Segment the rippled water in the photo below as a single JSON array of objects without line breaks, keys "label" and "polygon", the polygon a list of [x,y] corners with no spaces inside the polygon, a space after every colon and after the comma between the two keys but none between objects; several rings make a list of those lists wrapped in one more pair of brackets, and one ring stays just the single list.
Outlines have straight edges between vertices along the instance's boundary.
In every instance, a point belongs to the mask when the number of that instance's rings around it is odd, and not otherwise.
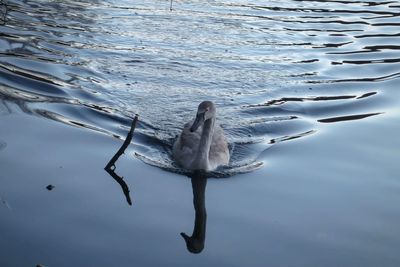
[{"label": "rippled water", "polygon": [[[226,131],[232,154],[231,164],[210,176],[223,177],[254,170],[274,161],[274,153],[268,153],[269,149],[280,143],[306,137],[314,138],[324,131],[333,132],[340,123],[399,115],[399,102],[394,93],[399,83],[400,71],[400,1],[254,1],[250,0],[174,1],[171,11],[169,1],[112,1],[10,1],[1,1],[0,20],[0,115],[22,112],[121,139],[125,138],[134,114],[141,116],[134,137],[134,150],[131,154],[147,163],[175,172],[180,171],[171,160],[171,145],[185,122],[191,119],[199,103],[205,99],[215,101],[218,109],[218,121]],[[0,140],[0,152],[5,151],[7,143]]]},{"label": "rippled water", "polygon": [[137,112],[141,119],[139,134],[135,138],[140,158],[157,165],[172,168],[169,153],[174,138],[184,123],[192,118],[197,105],[204,99],[213,100],[218,106],[218,120],[226,130],[233,152],[230,169],[242,166],[259,167],[258,155],[272,144],[316,133],[320,124],[377,115],[386,111],[382,106],[383,98],[380,83],[398,78],[399,6],[396,1],[373,2],[351,1],[271,1],[264,2],[222,1],[187,1],[174,3],[172,12],[166,2],[98,1],[28,2],[9,1],[7,18],[1,30],[1,92],[4,98],[11,99],[27,112],[65,123],[117,136],[124,136],[131,116]]}]

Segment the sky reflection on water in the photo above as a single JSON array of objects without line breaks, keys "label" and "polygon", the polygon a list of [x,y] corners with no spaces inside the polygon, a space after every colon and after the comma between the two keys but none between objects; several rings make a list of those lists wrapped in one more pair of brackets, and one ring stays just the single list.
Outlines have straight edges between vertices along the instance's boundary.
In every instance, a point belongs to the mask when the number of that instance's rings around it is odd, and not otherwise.
[{"label": "sky reflection on water", "polygon": [[[397,251],[400,244],[399,217],[400,184],[398,180],[399,118],[398,68],[399,62],[399,1],[174,1],[172,12],[167,1],[9,1],[0,9],[0,206],[1,266],[33,266],[40,263],[46,266],[161,266],[398,266],[400,262]],[[218,105],[218,121],[227,133],[232,156],[230,166],[207,175],[218,179],[189,179],[171,162],[171,145],[185,122],[192,118],[198,104],[207,98]],[[118,179],[102,170],[128,132],[133,114],[141,115],[132,144],[118,162],[115,174],[123,180],[130,193],[131,207]],[[50,191],[45,188],[50,184],[56,186]],[[194,256],[186,250],[202,253]]]}]

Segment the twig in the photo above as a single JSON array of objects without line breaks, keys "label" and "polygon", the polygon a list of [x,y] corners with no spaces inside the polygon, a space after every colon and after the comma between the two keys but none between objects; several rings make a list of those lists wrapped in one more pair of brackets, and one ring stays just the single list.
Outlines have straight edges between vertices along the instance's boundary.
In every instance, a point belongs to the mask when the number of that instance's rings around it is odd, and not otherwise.
[{"label": "twig", "polygon": [[106,169],[113,170],[115,169],[115,163],[122,154],[123,154],[130,143],[132,139],[134,130],[135,130],[136,124],[138,120],[138,115],[136,115],[132,122],[132,124],[129,132],[124,142],[120,148],[117,152],[108,163],[105,168],[106,172],[108,170]]},{"label": "twig", "polygon": [[115,170],[105,168],[105,169],[114,179],[121,187],[128,203],[130,205],[132,205],[132,202],[130,196],[130,191],[128,186],[124,180],[123,181],[123,177],[118,176],[114,171]]},{"label": "twig", "polygon": [[132,122],[130,130],[124,142],[120,148],[104,168],[106,172],[110,174],[114,179],[114,180],[118,182],[122,189],[127,201],[129,205],[133,205],[130,197],[130,191],[128,186],[123,179],[123,177],[121,177],[114,172],[115,168],[115,164],[119,157],[123,154],[130,143],[132,139],[133,135],[138,119],[138,115],[136,115]]},{"label": "twig", "polygon": [[173,0],[171,0],[170,3],[170,11],[172,11],[172,8]]}]

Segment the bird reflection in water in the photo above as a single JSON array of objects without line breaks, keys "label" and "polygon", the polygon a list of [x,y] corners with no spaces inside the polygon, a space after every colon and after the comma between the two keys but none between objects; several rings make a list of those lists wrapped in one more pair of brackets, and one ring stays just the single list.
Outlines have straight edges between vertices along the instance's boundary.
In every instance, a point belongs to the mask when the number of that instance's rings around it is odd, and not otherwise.
[{"label": "bird reflection in water", "polygon": [[195,213],[195,217],[194,228],[191,236],[189,236],[185,233],[182,232],[181,235],[184,238],[188,251],[192,253],[201,253],[204,248],[205,237],[206,233],[206,222],[207,216],[205,204],[205,192],[207,181],[206,176],[200,172],[196,171],[194,174],[190,175],[193,193],[193,202]]},{"label": "bird reflection in water", "polygon": [[[192,253],[200,253],[204,248],[206,229],[206,219],[207,217],[205,205],[205,190],[207,182],[207,177],[205,171],[193,171],[190,175],[193,193],[193,202],[195,213],[195,218],[194,227],[191,237],[182,232],[181,235],[185,241],[188,251]],[[137,114],[132,122],[131,128],[122,146],[121,147],[104,168],[111,177],[120,185],[123,192],[129,205],[132,205],[129,187],[123,179],[123,178],[115,173],[115,164],[118,159],[124,152],[132,140],[133,133],[138,119]]]},{"label": "bird reflection in water", "polygon": [[[201,253],[204,248],[205,239],[206,231],[206,222],[207,216],[205,204],[205,192],[207,181],[207,177],[200,172],[195,172],[194,174],[190,175],[193,193],[193,203],[195,214],[194,228],[191,236],[189,236],[183,232],[180,234],[185,241],[188,251],[192,253]],[[132,205],[129,187],[126,183],[121,176],[117,175],[114,171],[114,169],[105,169],[120,186],[123,192],[129,205]]]}]

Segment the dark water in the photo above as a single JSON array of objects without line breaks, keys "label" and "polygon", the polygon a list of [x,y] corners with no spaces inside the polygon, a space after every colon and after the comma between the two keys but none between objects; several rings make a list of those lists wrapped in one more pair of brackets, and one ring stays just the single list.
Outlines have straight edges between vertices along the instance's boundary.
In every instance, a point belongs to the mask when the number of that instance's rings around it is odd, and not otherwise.
[{"label": "dark water", "polygon": [[[399,266],[400,222],[399,137],[400,1],[174,1],[172,12],[167,1],[6,1],[0,2],[0,266],[34,266],[39,263],[50,266]],[[205,99],[214,101],[218,108],[218,121],[225,130],[230,144],[232,158],[230,165],[210,175],[228,179],[191,180],[180,174],[170,157],[172,143],[185,122],[192,118],[198,104]],[[127,133],[134,113],[140,116],[131,147],[117,163],[116,175],[124,177],[133,204],[129,207],[119,185],[103,168],[121,144]],[[200,255],[189,254],[179,232],[190,234],[195,224],[194,236],[205,246]],[[56,186],[50,191],[45,188],[50,184]]]}]

